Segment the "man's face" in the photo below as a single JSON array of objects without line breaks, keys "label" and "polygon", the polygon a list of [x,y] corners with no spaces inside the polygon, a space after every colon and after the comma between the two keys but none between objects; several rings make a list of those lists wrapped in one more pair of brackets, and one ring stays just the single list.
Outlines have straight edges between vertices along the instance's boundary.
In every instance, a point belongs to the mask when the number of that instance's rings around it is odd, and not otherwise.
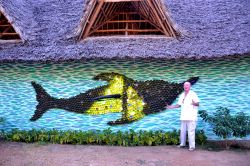
[{"label": "man's face", "polygon": [[189,82],[185,82],[184,85],[184,90],[185,92],[189,92],[190,88],[191,88],[191,84]]}]

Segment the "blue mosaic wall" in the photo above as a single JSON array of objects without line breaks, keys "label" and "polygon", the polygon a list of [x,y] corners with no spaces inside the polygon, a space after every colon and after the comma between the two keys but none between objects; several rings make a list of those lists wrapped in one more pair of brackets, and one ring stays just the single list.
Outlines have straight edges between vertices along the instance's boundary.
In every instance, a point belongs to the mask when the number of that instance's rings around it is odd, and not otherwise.
[{"label": "blue mosaic wall", "polygon": [[[90,60],[79,62],[47,63],[0,63],[0,118],[4,118],[4,122],[0,123],[0,129],[7,131],[16,128],[24,130],[37,129],[43,129],[74,130],[103,130],[110,127],[115,131],[120,130],[125,131],[130,129],[139,130],[162,130],[167,131],[175,129],[179,129],[179,123],[180,109],[166,110],[162,112],[148,115],[141,119],[130,124],[115,126],[110,126],[106,124],[110,121],[115,120],[121,117],[121,113],[112,113],[97,115],[78,114],[58,109],[52,109],[48,111],[39,119],[33,122],[29,120],[34,113],[37,104],[36,97],[36,93],[31,85],[31,81],[35,81],[43,86],[51,96],[59,98],[68,98],[79,94],[80,93],[106,84],[107,82],[92,80],[95,75],[105,72],[117,72],[135,80],[143,81],[150,80],[161,80],[179,83],[184,81],[193,76],[200,76],[199,80],[192,88],[198,95],[201,101],[201,105],[199,109],[206,110],[211,113],[216,110],[216,107],[221,106],[229,108],[232,114],[241,111],[245,112],[249,114],[250,104],[250,57],[235,58],[216,60],[182,60],[157,60],[153,59],[145,60]],[[199,117],[198,124],[198,129],[204,129],[209,139],[217,139],[213,133],[210,126],[204,122]]]}]

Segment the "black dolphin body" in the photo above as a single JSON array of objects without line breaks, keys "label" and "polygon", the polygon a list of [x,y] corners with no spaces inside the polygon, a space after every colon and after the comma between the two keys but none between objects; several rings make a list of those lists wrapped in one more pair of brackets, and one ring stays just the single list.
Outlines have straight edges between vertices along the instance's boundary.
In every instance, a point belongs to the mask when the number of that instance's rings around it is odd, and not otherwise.
[{"label": "black dolphin body", "polygon": [[[166,104],[171,104],[175,101],[179,94],[183,92],[183,83],[187,81],[193,85],[198,81],[199,77],[193,77],[180,83],[173,83],[162,80],[154,80],[140,81],[134,80],[123,75],[118,73],[101,73],[94,77],[93,80],[98,80],[107,81],[108,84],[97,88],[91,89],[85,92],[73,97],[67,99],[63,98],[58,99],[50,96],[45,90],[42,86],[34,82],[31,83],[34,88],[36,92],[36,98],[38,102],[35,112],[33,116],[30,120],[34,121],[38,119],[48,110],[54,108],[63,109],[67,111],[78,113],[85,113],[91,107],[93,103],[100,100],[113,99],[120,99],[122,102],[122,117],[114,121],[107,122],[110,125],[114,125],[130,123],[140,119],[147,115],[163,111],[165,108]],[[128,96],[127,91],[129,87],[133,88],[141,98],[145,104],[142,111],[139,113],[138,118],[131,118],[131,115],[129,115],[128,100]],[[116,77],[122,78],[124,80],[124,84],[121,90],[121,93],[116,94],[104,95],[103,92],[105,89],[109,88],[112,83]],[[137,117],[137,112],[135,114]]]},{"label": "black dolphin body", "polygon": [[89,109],[93,102],[99,100],[103,98],[119,98],[122,96],[118,94],[117,94],[105,96],[101,96],[101,92],[108,86],[104,86],[89,90],[84,93],[80,93],[79,95],[69,98],[62,98],[58,99],[50,96],[41,85],[36,83],[37,82],[31,82],[32,85],[36,92],[36,98],[38,102],[35,112],[33,116],[33,117],[29,120],[34,121],[38,119],[48,110],[53,108],[62,109],[70,112],[81,113],[85,113],[85,110]]}]

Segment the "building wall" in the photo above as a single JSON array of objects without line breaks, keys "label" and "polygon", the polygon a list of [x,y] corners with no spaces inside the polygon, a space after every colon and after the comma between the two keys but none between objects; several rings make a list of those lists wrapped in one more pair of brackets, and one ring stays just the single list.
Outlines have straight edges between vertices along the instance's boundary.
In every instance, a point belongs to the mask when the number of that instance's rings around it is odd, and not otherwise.
[{"label": "building wall", "polygon": [[[32,63],[28,62],[24,63],[1,63],[0,68],[0,119],[4,119],[3,123],[0,123],[0,130],[8,131],[16,128],[21,130],[42,129],[75,130],[104,130],[110,128],[114,131],[143,130],[156,130],[171,131],[174,129],[178,130],[180,126],[180,108],[176,109],[168,110],[164,108],[173,94],[179,94],[183,88],[182,83],[192,77],[199,77],[199,79],[191,88],[196,92],[200,99],[200,103],[199,110],[207,110],[209,115],[216,111],[216,107],[225,107],[229,109],[232,115],[242,111],[249,115],[250,102],[250,86],[246,86],[250,81],[249,63],[250,57],[238,57],[234,58],[217,60],[158,60],[154,59],[142,60],[94,60],[78,61],[58,63]],[[135,95],[130,95],[127,90],[127,108],[122,109],[121,104],[121,98],[97,100],[91,100],[86,96],[91,96],[90,92],[99,91],[98,97],[110,94],[123,94],[123,87],[113,83],[121,83],[119,76],[112,74],[113,71],[134,80],[125,85],[133,87],[135,91],[131,90]],[[46,98],[39,100],[39,96],[42,97],[46,95],[31,85],[32,81],[40,84],[49,95],[60,100],[67,99],[63,106],[59,106]],[[203,121],[198,114],[197,128],[204,130],[209,138],[215,138],[211,126]],[[109,83],[98,79],[94,79],[98,74],[100,79],[103,73],[110,73],[107,75],[117,81],[110,83],[111,87],[102,87]],[[108,125],[109,122],[115,121],[121,118],[123,114],[130,115],[126,117],[132,123],[126,124],[127,121],[123,120],[124,124],[113,126]],[[29,120],[33,117],[38,118],[34,121]],[[177,93],[176,87],[180,87],[180,91]],[[35,111],[38,107],[41,111]],[[177,97],[173,104],[177,102]],[[70,112],[68,108],[73,108]],[[141,105],[142,100],[145,104]],[[169,83],[176,83],[175,85]]]}]

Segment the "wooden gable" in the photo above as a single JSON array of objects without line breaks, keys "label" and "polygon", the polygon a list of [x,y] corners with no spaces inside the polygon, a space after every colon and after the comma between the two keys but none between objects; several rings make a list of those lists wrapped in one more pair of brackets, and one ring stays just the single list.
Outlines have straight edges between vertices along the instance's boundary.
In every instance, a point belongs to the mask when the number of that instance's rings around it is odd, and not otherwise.
[{"label": "wooden gable", "polygon": [[124,35],[164,35],[170,37],[176,37],[180,34],[174,27],[168,15],[165,7],[161,0],[93,0],[91,1],[82,23],[79,39],[83,39],[92,36],[101,36]]},{"label": "wooden gable", "polygon": [[9,22],[5,16],[0,12],[0,40],[17,40],[21,39],[18,33],[16,33],[15,29],[13,27]]}]

